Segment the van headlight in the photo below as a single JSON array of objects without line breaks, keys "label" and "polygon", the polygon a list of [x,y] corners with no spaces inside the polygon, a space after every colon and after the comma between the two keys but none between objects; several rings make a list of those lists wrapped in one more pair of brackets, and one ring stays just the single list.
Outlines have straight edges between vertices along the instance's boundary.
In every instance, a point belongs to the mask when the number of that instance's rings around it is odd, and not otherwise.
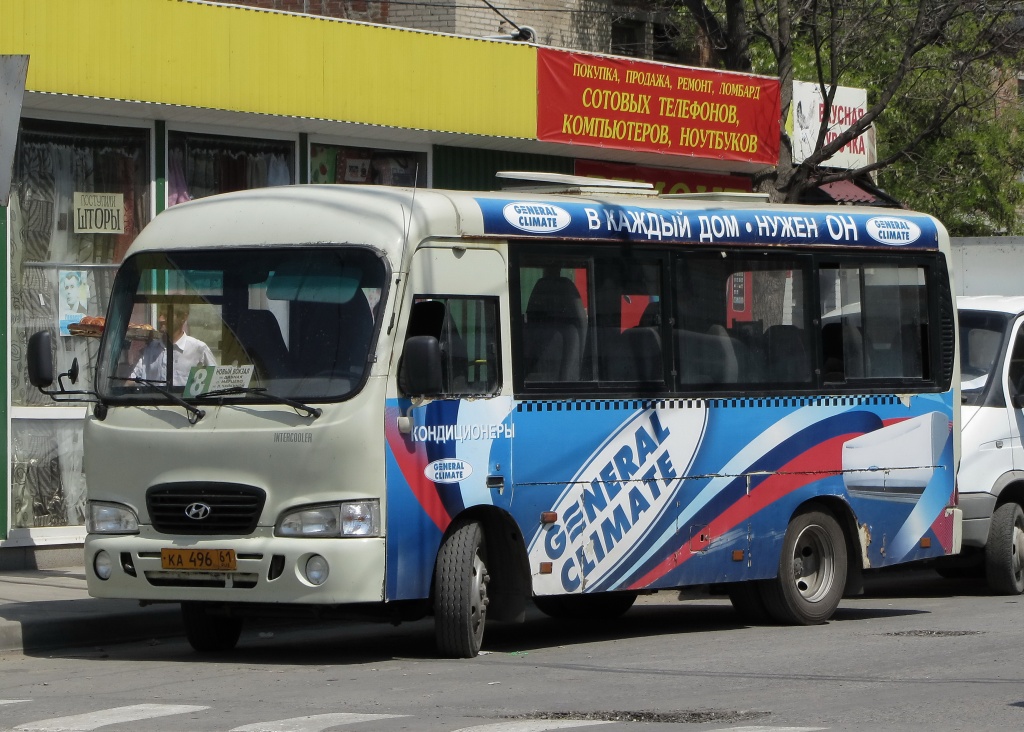
[{"label": "van headlight", "polygon": [[122,504],[90,501],[88,507],[86,526],[88,533],[107,534],[139,534],[139,525],[137,516],[131,508]]},{"label": "van headlight", "polygon": [[302,507],[282,514],[275,528],[276,536],[316,538],[358,537],[375,537],[380,535],[380,513],[379,500],[373,499]]}]

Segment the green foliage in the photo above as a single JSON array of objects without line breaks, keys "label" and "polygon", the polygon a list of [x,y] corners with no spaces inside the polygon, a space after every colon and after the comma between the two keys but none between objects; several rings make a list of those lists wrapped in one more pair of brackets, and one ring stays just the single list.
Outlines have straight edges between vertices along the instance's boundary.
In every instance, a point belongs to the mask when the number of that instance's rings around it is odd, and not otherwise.
[{"label": "green foliage", "polygon": [[[910,208],[932,214],[944,223],[952,236],[978,236],[1024,233],[1020,209],[1024,203],[1024,184],[1021,179],[1024,163],[1024,118],[1017,104],[1012,108],[1001,110],[998,116],[990,111],[987,116],[975,110],[965,110],[945,125],[941,134],[935,135],[879,173],[879,185]],[[891,115],[879,132],[879,137],[886,140],[898,140],[907,119]]]},{"label": "green foliage", "polygon": [[[874,106],[879,115],[874,119],[880,168],[873,172],[880,186],[909,207],[931,213],[942,220],[954,236],[1024,233],[1024,182],[1024,113],[1017,97],[1016,71],[1024,68],[1024,40],[1016,37],[1022,28],[1019,4],[1011,0],[796,0],[781,4],[788,16],[779,20],[779,0],[705,0],[704,7],[724,26],[729,10],[746,14],[749,55],[756,73],[781,75],[789,71],[793,79],[867,89],[869,110]],[[815,173],[827,172],[827,160],[819,170],[805,162],[804,175],[795,176],[796,168],[778,169],[774,184],[793,200],[794,188],[807,186]],[[676,0],[677,4],[692,8],[694,1]]]}]

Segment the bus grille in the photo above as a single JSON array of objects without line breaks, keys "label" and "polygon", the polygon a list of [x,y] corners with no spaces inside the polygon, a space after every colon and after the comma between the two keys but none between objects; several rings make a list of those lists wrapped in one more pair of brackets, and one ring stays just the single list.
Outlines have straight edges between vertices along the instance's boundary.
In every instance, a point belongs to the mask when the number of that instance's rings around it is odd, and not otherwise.
[{"label": "bus grille", "polygon": [[166,534],[209,535],[217,534],[242,535],[252,534],[258,524],[266,499],[265,491],[251,486],[229,483],[177,483],[153,486],[147,492],[147,506],[154,530]]}]

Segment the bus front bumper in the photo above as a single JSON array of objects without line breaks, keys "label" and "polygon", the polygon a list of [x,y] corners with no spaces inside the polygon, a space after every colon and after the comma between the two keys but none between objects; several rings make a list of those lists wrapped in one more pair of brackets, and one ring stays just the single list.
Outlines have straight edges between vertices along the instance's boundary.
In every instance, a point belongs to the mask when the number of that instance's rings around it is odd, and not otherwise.
[{"label": "bus front bumper", "polygon": [[[385,541],[384,537],[331,539],[264,537],[149,537],[137,535],[117,536],[89,534],[85,542],[85,565],[89,594],[94,597],[176,602],[187,601],[337,605],[380,602],[384,600]],[[200,550],[196,556],[224,556],[228,549],[234,552],[235,570],[209,569],[182,566],[168,567],[162,557],[161,549],[186,550],[176,556],[189,558],[189,552]],[[319,584],[315,583],[323,573],[326,566],[326,575]]]}]

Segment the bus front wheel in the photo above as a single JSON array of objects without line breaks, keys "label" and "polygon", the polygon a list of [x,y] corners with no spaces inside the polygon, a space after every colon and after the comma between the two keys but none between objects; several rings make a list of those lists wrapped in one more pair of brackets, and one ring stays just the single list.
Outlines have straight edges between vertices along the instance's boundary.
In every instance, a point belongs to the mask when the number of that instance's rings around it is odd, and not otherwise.
[{"label": "bus front wheel", "polygon": [[435,594],[434,605],[436,646],[441,655],[453,658],[473,658],[479,653],[482,643],[487,613],[489,574],[487,568],[483,529],[479,523],[468,522],[452,531],[443,542],[439,552],[435,569]]},{"label": "bus front wheel", "polygon": [[205,603],[183,602],[181,606],[182,619],[187,638],[193,649],[199,652],[211,652],[228,651],[235,647],[239,639],[243,624],[243,618],[210,613]]},{"label": "bus front wheel", "polygon": [[761,587],[766,609],[774,620],[787,624],[806,625],[820,624],[828,620],[836,609],[844,592],[847,572],[847,551],[843,532],[833,516],[823,510],[808,510],[793,516],[785,534],[777,579],[764,581]]}]

